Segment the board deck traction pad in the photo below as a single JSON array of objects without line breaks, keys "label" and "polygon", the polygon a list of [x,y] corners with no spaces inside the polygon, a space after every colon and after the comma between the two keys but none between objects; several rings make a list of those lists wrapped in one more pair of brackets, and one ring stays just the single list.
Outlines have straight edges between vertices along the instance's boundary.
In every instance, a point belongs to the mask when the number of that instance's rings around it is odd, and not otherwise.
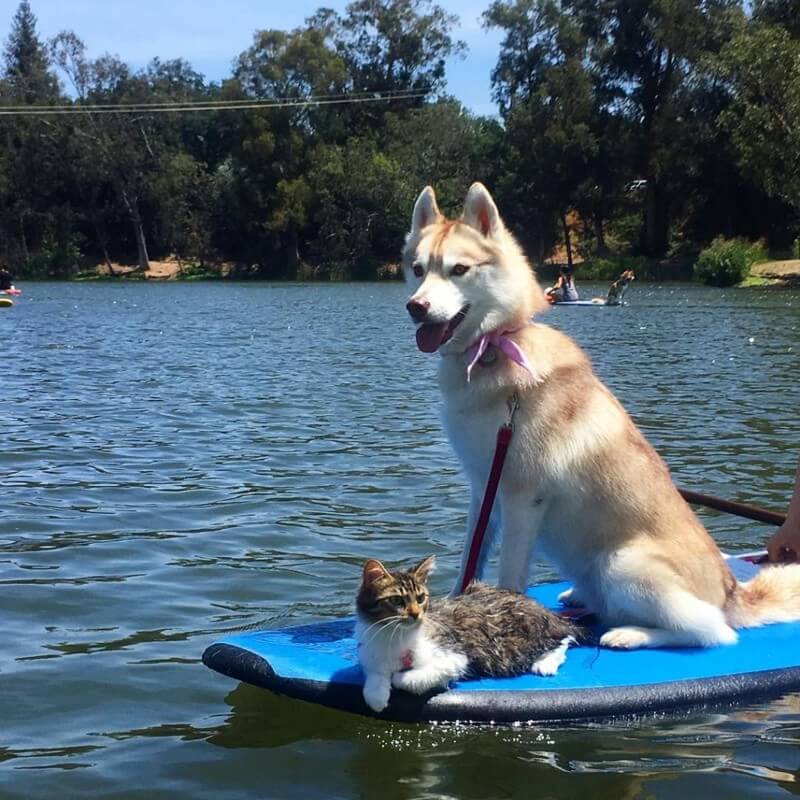
[{"label": "board deck traction pad", "polygon": [[[511,678],[487,678],[455,682],[449,689],[418,696],[393,689],[388,707],[379,715],[371,711],[362,698],[363,674],[357,660],[357,647],[353,638],[354,618],[279,629],[229,634],[206,648],[202,660],[207,666],[227,676],[286,696],[346,711],[397,721],[452,721],[494,723],[596,719],[670,711],[689,706],[728,704],[800,690],[800,623],[781,623],[740,631],[738,644],[713,648],[673,648],[620,651],[589,645],[571,647],[556,676],[546,677],[528,674]],[[527,593],[547,607],[558,608],[557,597],[570,584],[554,583],[533,586]],[[736,557],[729,562],[741,581],[758,569]]]}]

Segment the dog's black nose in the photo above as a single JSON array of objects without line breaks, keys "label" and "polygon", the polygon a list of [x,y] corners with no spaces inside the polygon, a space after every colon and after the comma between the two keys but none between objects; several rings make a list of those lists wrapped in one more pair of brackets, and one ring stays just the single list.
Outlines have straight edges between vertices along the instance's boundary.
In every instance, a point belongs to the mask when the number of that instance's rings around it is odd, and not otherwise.
[{"label": "dog's black nose", "polygon": [[422,322],[427,315],[430,305],[430,301],[423,299],[419,300],[411,300],[408,302],[406,307],[412,319],[416,322]]}]

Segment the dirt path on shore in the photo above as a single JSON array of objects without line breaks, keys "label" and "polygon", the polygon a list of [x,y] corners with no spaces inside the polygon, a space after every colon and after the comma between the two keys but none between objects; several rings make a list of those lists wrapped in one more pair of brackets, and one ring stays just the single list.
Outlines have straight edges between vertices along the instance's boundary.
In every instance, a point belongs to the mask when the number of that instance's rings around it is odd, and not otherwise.
[{"label": "dirt path on shore", "polygon": [[790,260],[770,261],[757,264],[751,268],[751,275],[756,277],[779,280],[787,282],[800,283],[800,260]]},{"label": "dirt path on shore", "polygon": [[154,261],[149,261],[149,269],[143,273],[139,270],[137,265],[129,265],[112,262],[111,269],[104,263],[97,266],[95,270],[98,275],[107,276],[111,275],[118,276],[126,276],[132,273],[137,273],[146,279],[161,280],[169,280],[176,279],[179,275],[181,271],[181,264],[176,260]]}]

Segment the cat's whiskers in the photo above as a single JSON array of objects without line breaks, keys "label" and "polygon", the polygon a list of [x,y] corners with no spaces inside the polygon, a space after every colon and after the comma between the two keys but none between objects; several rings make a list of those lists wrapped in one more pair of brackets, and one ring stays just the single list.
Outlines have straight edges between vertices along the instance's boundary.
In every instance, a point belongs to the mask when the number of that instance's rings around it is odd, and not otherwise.
[{"label": "cat's whiskers", "polygon": [[[371,642],[380,634],[386,630],[397,627],[401,620],[401,616],[391,616],[393,617],[384,618],[375,622],[366,629],[364,633],[364,639],[361,645],[365,645]],[[365,635],[372,631],[371,635],[367,636]]]},{"label": "cat's whiskers", "polygon": [[400,622],[396,625],[392,631],[389,642],[390,649],[394,643],[394,638],[398,631],[402,630],[404,626],[403,625],[402,618],[400,618]]},{"label": "cat's whiskers", "polygon": [[377,620],[368,626],[364,631],[364,635],[368,634],[371,630],[377,626],[381,626],[395,618],[393,617],[386,618],[382,618]]}]

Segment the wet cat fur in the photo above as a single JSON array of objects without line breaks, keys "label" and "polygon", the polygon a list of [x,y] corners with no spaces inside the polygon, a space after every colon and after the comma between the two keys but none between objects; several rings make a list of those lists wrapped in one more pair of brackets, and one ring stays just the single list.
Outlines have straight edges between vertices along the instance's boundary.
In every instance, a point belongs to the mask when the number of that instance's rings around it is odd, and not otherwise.
[{"label": "wet cat fur", "polygon": [[389,684],[417,693],[444,687],[451,681],[464,677],[504,677],[527,673],[554,674],[565,658],[568,645],[586,639],[586,633],[573,623],[547,610],[525,595],[475,582],[459,597],[430,599],[426,581],[435,561],[432,555],[408,571],[389,571],[377,560],[366,561],[356,603],[358,618],[356,636],[359,642],[359,657],[366,675],[364,695],[368,705],[379,711],[388,703]]}]

